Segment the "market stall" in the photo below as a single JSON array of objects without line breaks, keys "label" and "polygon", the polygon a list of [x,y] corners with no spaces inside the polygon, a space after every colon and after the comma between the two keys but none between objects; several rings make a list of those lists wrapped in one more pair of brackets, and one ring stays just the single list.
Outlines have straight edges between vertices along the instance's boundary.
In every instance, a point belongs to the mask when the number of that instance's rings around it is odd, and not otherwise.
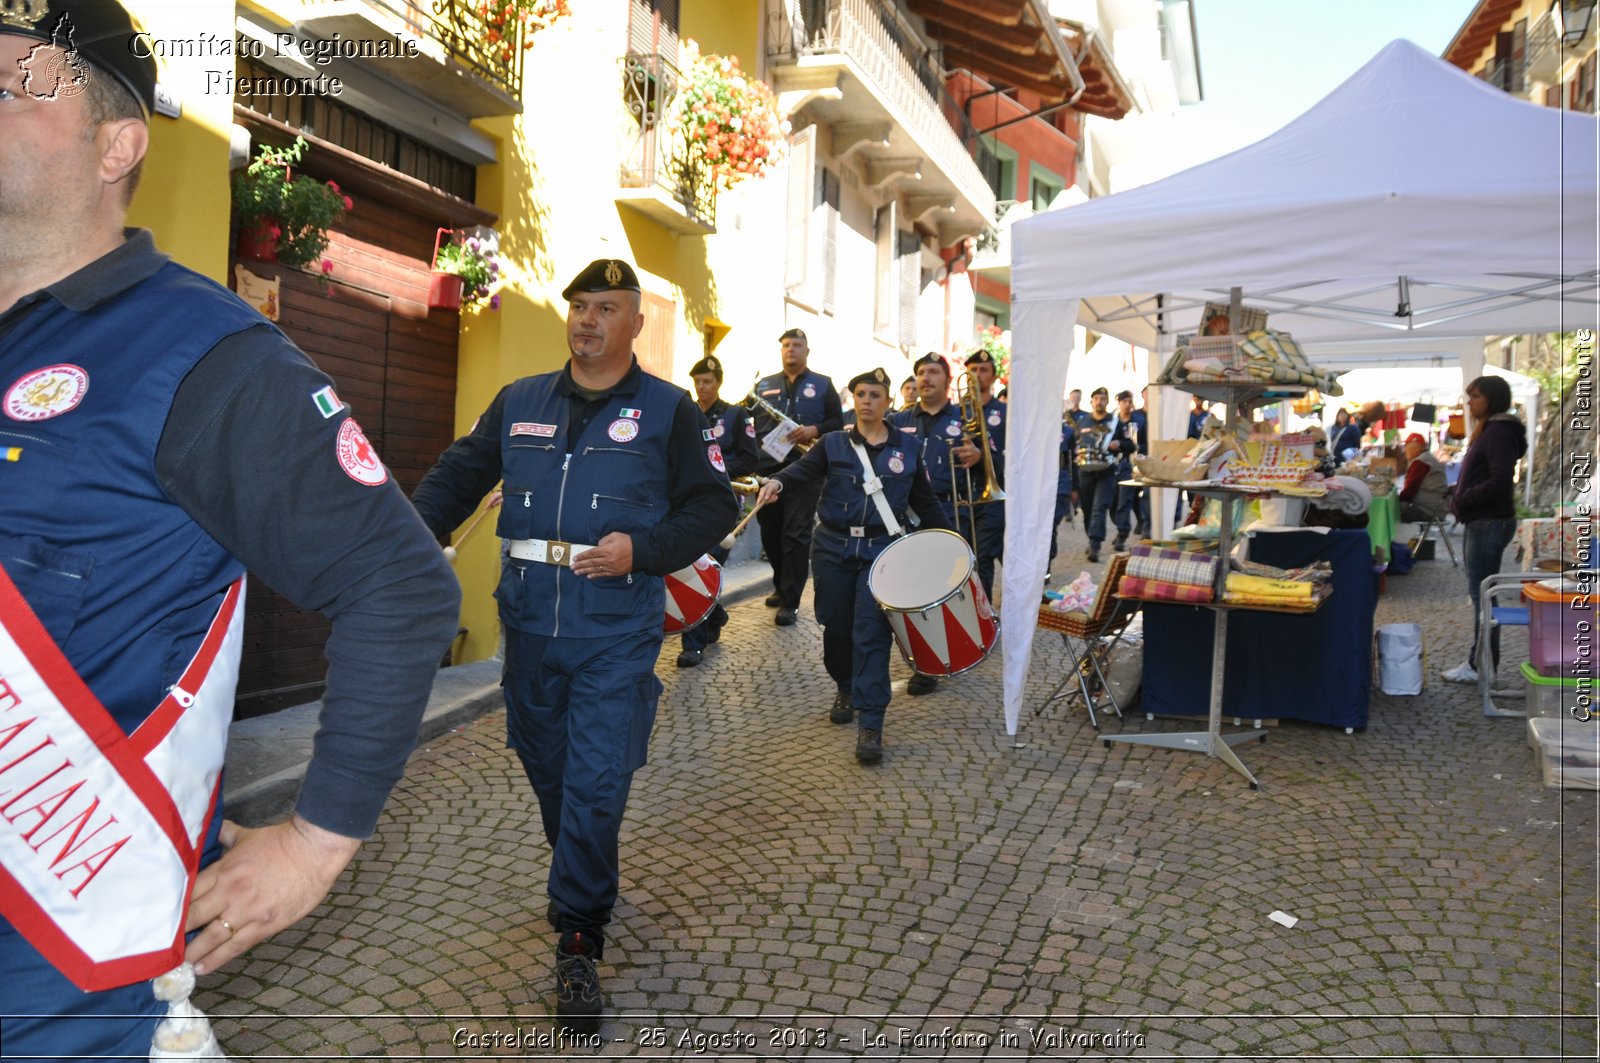
[{"label": "market stall", "polygon": [[[1570,329],[1585,321],[1600,294],[1596,233],[1596,119],[1518,101],[1403,41],[1394,42],[1300,118],[1259,143],[1154,184],[1020,222],[1013,228],[1013,339],[1004,586],[1006,732],[1016,734],[1046,565],[1059,447],[1060,404],[1076,322],[1161,353],[1152,362],[1162,364],[1176,333],[1196,330],[1203,306],[1241,286],[1244,303],[1269,311],[1272,325],[1305,343],[1416,336],[1428,339]],[[1483,165],[1483,145],[1494,144],[1494,166]],[[1172,507],[1159,501],[1151,509],[1162,519]]]}]

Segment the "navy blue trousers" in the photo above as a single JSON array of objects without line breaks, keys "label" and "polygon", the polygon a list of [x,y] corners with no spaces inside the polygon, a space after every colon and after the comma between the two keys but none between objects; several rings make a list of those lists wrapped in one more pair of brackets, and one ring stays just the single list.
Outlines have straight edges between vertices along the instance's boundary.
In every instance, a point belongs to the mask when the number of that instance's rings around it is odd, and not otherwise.
[{"label": "navy blue trousers", "polygon": [[814,610],[817,621],[823,627],[824,665],[839,690],[850,690],[852,706],[859,711],[859,727],[866,729],[881,729],[890,699],[889,662],[893,637],[889,624],[869,589],[868,577],[876,550],[864,559],[845,555],[832,541],[832,535],[819,528],[813,543]]},{"label": "navy blue trousers", "polygon": [[644,765],[662,686],[653,671],[663,637],[660,628],[596,638],[553,638],[528,634],[507,626],[503,685],[507,707],[508,746],[516,751],[538,799],[545,835],[553,850],[547,893],[556,906],[562,932],[582,931],[600,943],[617,897],[619,877],[618,838],[634,772]]}]

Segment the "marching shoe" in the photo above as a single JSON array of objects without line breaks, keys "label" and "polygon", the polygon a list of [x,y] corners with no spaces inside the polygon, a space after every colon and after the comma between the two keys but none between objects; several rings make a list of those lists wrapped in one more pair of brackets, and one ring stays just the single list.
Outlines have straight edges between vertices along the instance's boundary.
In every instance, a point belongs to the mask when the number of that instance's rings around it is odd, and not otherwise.
[{"label": "marching shoe", "polygon": [[868,729],[864,728],[859,730],[855,753],[858,763],[865,765],[875,765],[881,762],[883,754],[882,733],[881,729]]},{"label": "marching shoe", "polygon": [[851,693],[847,690],[841,690],[836,693],[834,701],[829,713],[829,720],[836,724],[847,724],[854,719],[854,710],[851,704]]},{"label": "marching shoe", "polygon": [[1122,552],[1126,550],[1127,538],[1127,534],[1121,534],[1116,537],[1112,545],[1113,552]]},{"label": "marching shoe", "polygon": [[780,607],[775,615],[775,626],[791,626],[795,624],[797,619],[797,611],[794,609]]},{"label": "marching shoe", "polygon": [[906,691],[909,696],[919,696],[931,693],[937,688],[937,680],[933,677],[916,672],[908,681]]},{"label": "marching shoe", "polygon": [[1098,563],[1100,560],[1099,552],[1097,547],[1091,547],[1086,555],[1086,560],[1091,563]]},{"label": "marching shoe", "polygon": [[768,607],[778,607],[781,603],[781,598],[779,594],[775,592],[767,596],[764,603]]},{"label": "marching shoe", "polygon": [[564,936],[556,954],[556,970],[557,1015],[560,1027],[578,1034],[593,1034],[599,1030],[602,998],[595,960],[596,946],[579,931]]},{"label": "marching shoe", "polygon": [[682,668],[694,667],[701,663],[703,651],[696,649],[684,649],[678,656],[676,661],[677,667]]}]

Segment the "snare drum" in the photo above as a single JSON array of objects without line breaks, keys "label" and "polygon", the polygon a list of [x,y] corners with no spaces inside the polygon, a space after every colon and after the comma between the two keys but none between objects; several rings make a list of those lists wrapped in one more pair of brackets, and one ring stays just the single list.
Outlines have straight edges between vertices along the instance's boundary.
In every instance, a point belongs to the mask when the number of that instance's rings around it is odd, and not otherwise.
[{"label": "snare drum", "polygon": [[711,557],[704,555],[691,565],[665,577],[665,604],[664,631],[666,635],[679,635],[698,626],[711,615],[720,597],[722,586],[722,570],[720,564]]},{"label": "snare drum", "polygon": [[987,656],[998,640],[998,619],[975,574],[974,556],[966,541],[954,531],[931,529],[908,534],[885,548],[869,570],[868,588],[887,618],[901,654],[916,671],[929,676],[952,676],[973,668]]}]

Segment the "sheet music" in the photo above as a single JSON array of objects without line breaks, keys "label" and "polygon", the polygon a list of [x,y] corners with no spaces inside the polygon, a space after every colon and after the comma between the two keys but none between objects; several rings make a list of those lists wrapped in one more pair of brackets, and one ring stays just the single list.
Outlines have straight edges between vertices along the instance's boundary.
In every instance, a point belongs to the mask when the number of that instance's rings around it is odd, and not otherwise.
[{"label": "sheet music", "polygon": [[762,440],[762,449],[778,461],[784,460],[793,449],[795,445],[787,440],[787,436],[797,430],[799,426],[791,420],[784,418]]}]

